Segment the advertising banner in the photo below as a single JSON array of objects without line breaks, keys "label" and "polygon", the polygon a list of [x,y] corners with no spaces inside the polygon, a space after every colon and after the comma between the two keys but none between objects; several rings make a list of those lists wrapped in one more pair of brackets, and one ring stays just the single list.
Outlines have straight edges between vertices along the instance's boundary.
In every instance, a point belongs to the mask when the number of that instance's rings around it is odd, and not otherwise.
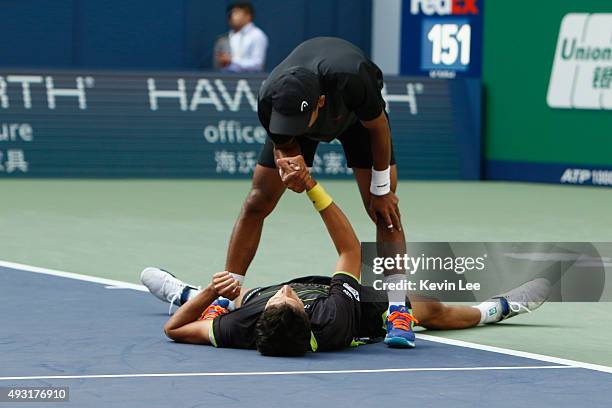
[{"label": "advertising banner", "polygon": [[612,3],[605,0],[558,0],[553,3],[533,2],[529,4],[529,13],[509,2],[491,2],[487,4],[485,24],[484,63],[483,79],[486,103],[485,138],[485,179],[543,182],[590,186],[612,186]]},{"label": "advertising banner", "polygon": [[[266,132],[259,122],[257,114],[257,92],[265,77],[261,75],[242,76],[217,74],[161,72],[48,72],[0,71],[0,177],[250,177],[257,162],[259,152],[266,139]],[[480,175],[480,82],[476,80],[451,81],[416,78],[387,77],[383,93],[387,103],[400,177],[420,179],[478,179]],[[318,177],[351,178],[340,143],[320,143],[312,170]]]},{"label": "advertising banner", "polygon": [[400,71],[402,75],[424,75],[433,78],[459,78],[463,77],[480,78],[482,71],[482,52],[484,0],[402,0],[401,52]]}]

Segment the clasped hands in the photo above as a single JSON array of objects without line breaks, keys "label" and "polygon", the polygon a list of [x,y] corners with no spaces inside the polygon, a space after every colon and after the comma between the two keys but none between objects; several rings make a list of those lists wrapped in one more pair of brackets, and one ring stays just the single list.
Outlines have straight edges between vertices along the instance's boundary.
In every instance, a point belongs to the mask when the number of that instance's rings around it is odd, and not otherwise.
[{"label": "clasped hands", "polygon": [[284,185],[291,190],[297,193],[301,193],[313,186],[314,182],[311,177],[309,170],[302,155],[296,155],[298,156],[280,158],[275,161],[279,170],[279,174]]}]

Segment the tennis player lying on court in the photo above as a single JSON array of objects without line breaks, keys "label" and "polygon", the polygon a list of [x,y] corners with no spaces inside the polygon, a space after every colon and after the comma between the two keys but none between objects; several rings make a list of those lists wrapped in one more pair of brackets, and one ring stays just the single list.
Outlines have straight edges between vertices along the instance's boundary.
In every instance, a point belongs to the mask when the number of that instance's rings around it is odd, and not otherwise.
[{"label": "tennis player lying on court", "polygon": [[495,323],[540,306],[546,299],[550,286],[544,278],[531,281],[509,292],[476,306],[452,306],[412,296],[412,309],[392,308],[387,320],[384,315],[388,310],[387,294],[359,284],[361,263],[360,244],[346,217],[320,185],[310,178],[306,182],[307,194],[322,217],[339,255],[333,277],[310,276],[275,285],[248,290],[241,287],[228,271],[216,273],[208,286],[201,290],[182,282],[166,271],[156,268],[146,268],[141,275],[141,280],[158,299],[182,305],[165,325],[164,330],[168,337],[178,342],[198,344],[211,344],[217,347],[244,348],[256,348],[262,355],[281,356],[297,356],[309,351],[322,351],[335,350],[385,337],[387,333],[397,329],[410,332],[414,342],[413,324],[417,323],[427,329],[464,329],[483,323]]}]

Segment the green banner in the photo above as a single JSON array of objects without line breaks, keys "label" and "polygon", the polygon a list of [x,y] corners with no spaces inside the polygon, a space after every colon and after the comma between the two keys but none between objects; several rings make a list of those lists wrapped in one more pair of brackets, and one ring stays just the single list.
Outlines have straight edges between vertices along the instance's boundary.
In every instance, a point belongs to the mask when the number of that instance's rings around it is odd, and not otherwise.
[{"label": "green banner", "polygon": [[[487,161],[488,176],[492,178],[612,185],[612,164],[612,3],[608,0],[547,0],[535,2],[490,2],[485,12],[484,45],[485,124],[485,157]],[[583,178],[578,177],[582,170]]]}]

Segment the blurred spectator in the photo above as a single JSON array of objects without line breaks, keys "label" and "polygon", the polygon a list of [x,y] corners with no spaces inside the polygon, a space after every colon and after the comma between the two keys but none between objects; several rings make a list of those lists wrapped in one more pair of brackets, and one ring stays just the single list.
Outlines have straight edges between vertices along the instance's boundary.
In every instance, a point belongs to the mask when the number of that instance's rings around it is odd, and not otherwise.
[{"label": "blurred spectator", "polygon": [[228,22],[231,29],[229,33],[217,39],[214,49],[215,55],[215,67],[224,71],[237,72],[261,72],[264,68],[265,60],[268,43],[268,39],[265,33],[260,29],[254,25],[253,21],[255,12],[253,6],[250,2],[238,2],[231,4],[228,8]]}]

